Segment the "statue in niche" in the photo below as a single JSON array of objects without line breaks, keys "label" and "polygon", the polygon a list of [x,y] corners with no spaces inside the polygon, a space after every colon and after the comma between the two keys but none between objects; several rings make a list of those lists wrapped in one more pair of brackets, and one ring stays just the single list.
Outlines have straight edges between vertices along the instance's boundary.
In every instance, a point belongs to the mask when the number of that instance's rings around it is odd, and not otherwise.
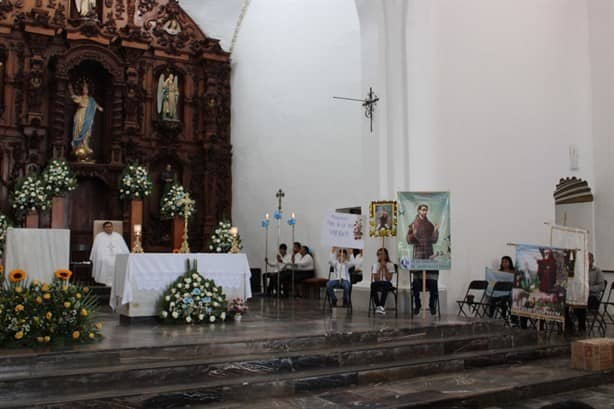
[{"label": "statue in niche", "polygon": [[175,183],[176,179],[176,175],[173,169],[171,164],[167,164],[164,171],[161,174],[161,180],[163,184],[164,190],[165,191],[167,191],[173,183]]},{"label": "statue in niche", "polygon": [[82,17],[88,17],[95,13],[96,5],[96,0],[75,0],[75,4],[78,14]]},{"label": "statue in niche", "polygon": [[163,120],[177,121],[177,107],[179,96],[178,78],[172,73],[166,79],[163,73],[160,75],[158,83],[157,102],[158,113],[161,114]]},{"label": "statue in niche", "polygon": [[162,26],[162,29],[171,35],[175,35],[179,34],[182,30],[180,25],[178,21],[175,19],[169,19],[171,20],[167,20]]},{"label": "statue in niche", "polygon": [[92,156],[93,152],[89,145],[89,141],[91,136],[96,111],[102,112],[103,108],[96,102],[94,98],[89,95],[89,87],[86,80],[82,81],[81,95],[74,94],[71,83],[69,86],[69,91],[72,99],[77,105],[77,109],[74,115],[74,119],[72,141],[72,146],[76,157],[82,161],[86,161]]}]

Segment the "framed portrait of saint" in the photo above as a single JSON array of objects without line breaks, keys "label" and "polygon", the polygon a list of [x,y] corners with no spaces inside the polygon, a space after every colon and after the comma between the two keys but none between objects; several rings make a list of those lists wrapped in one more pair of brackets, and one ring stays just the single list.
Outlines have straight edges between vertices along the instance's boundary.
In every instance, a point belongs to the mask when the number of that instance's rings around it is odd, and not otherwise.
[{"label": "framed portrait of saint", "polygon": [[398,244],[399,264],[403,269],[412,270],[449,270],[451,266],[451,251],[452,247],[450,229],[450,192],[398,192],[399,213],[398,218],[399,225]]},{"label": "framed portrait of saint", "polygon": [[370,237],[393,237],[397,235],[397,201],[375,201],[371,202],[369,216],[369,233]]}]

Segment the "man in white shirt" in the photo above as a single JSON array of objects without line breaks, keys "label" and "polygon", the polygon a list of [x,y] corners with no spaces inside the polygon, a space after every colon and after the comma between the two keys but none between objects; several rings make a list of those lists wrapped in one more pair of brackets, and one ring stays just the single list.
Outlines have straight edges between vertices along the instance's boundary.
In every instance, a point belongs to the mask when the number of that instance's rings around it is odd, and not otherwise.
[{"label": "man in white shirt", "polygon": [[[267,257],[265,261],[271,269],[269,273],[265,275],[266,295],[272,295],[276,292],[277,288],[277,281],[278,273],[286,268],[287,265],[291,264],[291,255],[287,254],[287,245],[284,243],[280,243],[279,250],[276,259],[276,263],[270,263]],[[268,285],[266,282],[268,278]]]},{"label": "man in white shirt", "polygon": [[115,267],[115,259],[117,254],[128,254],[129,250],[122,236],[113,231],[113,224],[107,220],[103,225],[103,232],[97,234],[94,240],[90,256],[92,264],[92,273],[94,280],[107,286],[112,286],[114,277]]}]

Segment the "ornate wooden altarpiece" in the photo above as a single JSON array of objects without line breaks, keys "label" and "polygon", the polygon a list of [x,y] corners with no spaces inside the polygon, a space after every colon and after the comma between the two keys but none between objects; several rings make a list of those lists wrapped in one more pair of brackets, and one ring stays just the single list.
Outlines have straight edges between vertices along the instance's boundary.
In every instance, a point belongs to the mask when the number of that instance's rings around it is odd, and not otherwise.
[{"label": "ornate wooden altarpiece", "polygon": [[[66,158],[78,176],[80,186],[68,196],[68,218],[73,250],[86,252],[92,241],[92,219],[127,219],[128,205],[120,201],[118,189],[120,173],[127,163],[138,162],[147,165],[154,180],[154,193],[144,204],[144,246],[146,250],[171,250],[171,223],[159,218],[159,201],[164,182],[174,177],[190,191],[197,204],[196,216],[190,223],[191,248],[202,249],[215,224],[231,211],[230,74],[229,54],[221,49],[218,40],[208,38],[178,4],[177,0],[0,0],[0,200],[2,211],[10,214],[8,195],[16,180],[28,172],[41,170],[51,158]],[[74,115],[77,108],[71,96],[71,90],[81,91],[84,83],[88,84],[90,94],[104,110],[95,114],[89,145],[94,153],[78,160],[72,147]],[[169,120],[159,109],[160,79],[168,78],[172,74],[176,77],[175,118]]]}]

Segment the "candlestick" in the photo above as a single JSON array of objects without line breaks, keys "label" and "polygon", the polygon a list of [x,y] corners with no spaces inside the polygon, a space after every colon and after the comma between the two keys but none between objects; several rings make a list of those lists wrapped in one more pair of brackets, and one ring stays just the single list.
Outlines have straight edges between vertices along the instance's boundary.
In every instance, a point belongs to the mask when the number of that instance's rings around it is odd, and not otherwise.
[{"label": "candlestick", "polygon": [[140,234],[142,230],[142,225],[140,224],[135,224],[134,227],[134,233],[136,234]]}]

